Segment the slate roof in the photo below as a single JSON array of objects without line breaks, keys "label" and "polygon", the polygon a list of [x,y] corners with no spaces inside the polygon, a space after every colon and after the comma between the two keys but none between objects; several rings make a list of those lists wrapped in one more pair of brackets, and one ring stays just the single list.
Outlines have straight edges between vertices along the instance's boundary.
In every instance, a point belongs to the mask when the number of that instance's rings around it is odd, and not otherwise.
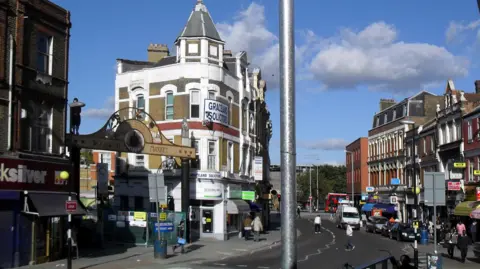
[{"label": "slate roof", "polygon": [[213,39],[218,41],[223,42],[208,11],[202,1],[198,0],[196,5],[189,18],[185,26],[180,34],[177,39],[184,37],[186,38],[197,37],[204,37]]}]

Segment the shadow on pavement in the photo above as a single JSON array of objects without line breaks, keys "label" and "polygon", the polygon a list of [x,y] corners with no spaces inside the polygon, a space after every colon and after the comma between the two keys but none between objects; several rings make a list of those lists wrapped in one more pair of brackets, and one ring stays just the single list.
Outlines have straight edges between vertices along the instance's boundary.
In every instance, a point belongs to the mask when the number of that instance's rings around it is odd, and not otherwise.
[{"label": "shadow on pavement", "polygon": [[131,248],[136,247],[136,245],[134,244],[124,243],[120,243],[118,244],[105,244],[103,248],[98,247],[96,248],[91,247],[89,248],[83,248],[79,245],[79,254],[80,258],[92,258],[103,257],[112,255],[121,254],[126,252]]},{"label": "shadow on pavement", "polygon": [[189,252],[195,251],[202,248],[203,246],[204,248],[204,245],[195,243],[191,245],[186,248],[186,252],[188,253]]}]

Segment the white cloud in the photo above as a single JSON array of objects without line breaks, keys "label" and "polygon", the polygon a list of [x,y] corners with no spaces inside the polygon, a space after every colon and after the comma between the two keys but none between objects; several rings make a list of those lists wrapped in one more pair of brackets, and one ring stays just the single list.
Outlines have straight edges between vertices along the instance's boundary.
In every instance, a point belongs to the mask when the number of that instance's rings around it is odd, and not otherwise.
[{"label": "white cloud", "polygon": [[325,150],[334,151],[345,150],[345,146],[349,144],[349,142],[343,139],[333,138],[329,138],[331,139],[325,139],[317,141],[304,142],[300,142],[299,145],[300,147],[312,150]]},{"label": "white cloud", "polygon": [[[224,22],[215,24],[223,40],[226,42],[225,49],[232,50],[233,52],[246,51],[253,68],[258,66],[262,69],[263,79],[267,81],[269,88],[277,88],[279,84],[279,40],[278,36],[269,30],[266,25],[265,11],[265,7],[256,3],[251,3],[246,9],[239,12],[232,22]],[[296,48],[296,58],[297,64],[301,63],[308,47],[307,44]]]},{"label": "white cloud", "polygon": [[393,26],[379,21],[368,26],[359,33],[347,28],[342,30],[337,36],[322,40],[321,48],[310,63],[310,70],[314,78],[322,83],[322,88],[329,89],[350,89],[365,86],[372,90],[394,91],[399,92],[416,91],[448,78],[462,77],[468,75],[468,62],[454,55],[443,47],[425,43],[410,43],[398,40],[398,30]]},{"label": "white cloud", "polygon": [[465,23],[467,22],[461,22],[451,21],[448,26],[445,33],[445,37],[447,42],[450,43],[455,42],[459,43],[463,42],[463,41],[465,37],[465,33],[477,30],[477,41],[480,36],[480,32],[478,29],[480,26],[480,20],[476,20],[471,22]]},{"label": "white cloud", "polygon": [[111,116],[111,115],[114,111],[114,108],[115,100],[113,96],[109,96],[111,97],[108,97],[105,103],[103,108],[90,108],[86,109],[82,112],[82,116],[86,117],[93,118],[105,119]]}]

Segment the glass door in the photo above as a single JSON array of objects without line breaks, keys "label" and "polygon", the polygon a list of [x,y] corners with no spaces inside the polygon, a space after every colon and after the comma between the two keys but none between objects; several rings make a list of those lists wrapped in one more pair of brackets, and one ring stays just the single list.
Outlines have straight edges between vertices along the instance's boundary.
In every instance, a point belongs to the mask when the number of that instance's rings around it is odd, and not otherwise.
[{"label": "glass door", "polygon": [[201,237],[212,237],[214,236],[213,231],[214,227],[213,226],[213,208],[202,208],[201,211]]}]

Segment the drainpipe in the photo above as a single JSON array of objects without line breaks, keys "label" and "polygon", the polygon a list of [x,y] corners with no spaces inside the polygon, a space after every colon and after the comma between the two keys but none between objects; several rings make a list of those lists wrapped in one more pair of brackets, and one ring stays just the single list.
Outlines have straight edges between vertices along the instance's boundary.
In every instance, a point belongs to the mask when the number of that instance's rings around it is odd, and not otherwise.
[{"label": "drainpipe", "polygon": [[13,92],[14,86],[13,86],[14,58],[14,39],[12,34],[10,34],[9,37],[9,76],[8,80],[9,86],[8,101],[9,99],[8,108],[8,121],[7,146],[7,150],[11,151],[12,149],[12,123],[13,119],[12,114],[12,110],[13,104],[12,106],[13,98]]},{"label": "drainpipe", "polygon": [[66,18],[67,30],[66,28],[65,53],[65,86],[65,106],[65,110],[63,114],[64,120],[64,125],[63,144],[64,142],[62,153],[63,156],[66,156],[66,151],[67,147],[66,143],[67,125],[67,116],[69,111],[68,102],[68,89],[69,83],[68,79],[69,71],[69,47],[70,29],[71,25],[70,16],[70,11],[67,11]]}]

